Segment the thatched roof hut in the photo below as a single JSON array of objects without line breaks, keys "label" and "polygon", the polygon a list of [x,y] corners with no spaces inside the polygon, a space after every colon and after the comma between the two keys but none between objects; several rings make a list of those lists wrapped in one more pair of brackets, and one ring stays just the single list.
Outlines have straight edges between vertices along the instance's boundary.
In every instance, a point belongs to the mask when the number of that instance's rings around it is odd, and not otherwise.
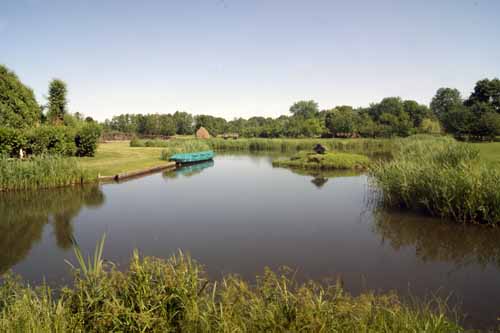
[{"label": "thatched roof hut", "polygon": [[203,139],[208,139],[210,138],[210,134],[209,133],[204,127],[200,127],[196,132],[196,138]]}]

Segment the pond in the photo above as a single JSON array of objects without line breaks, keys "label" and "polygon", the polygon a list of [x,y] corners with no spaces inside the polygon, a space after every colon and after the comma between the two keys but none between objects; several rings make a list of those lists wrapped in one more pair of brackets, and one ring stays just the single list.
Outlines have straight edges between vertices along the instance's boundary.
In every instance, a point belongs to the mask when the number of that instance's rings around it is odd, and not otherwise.
[{"label": "pond", "polygon": [[72,250],[73,236],[86,253],[91,252],[104,232],[107,236],[103,257],[124,267],[134,249],[138,248],[144,255],[167,257],[181,249],[203,264],[213,278],[219,278],[221,274],[236,273],[250,280],[262,273],[265,265],[275,269],[285,265],[295,270],[297,279],[334,280],[340,276],[346,289],[355,294],[370,289],[381,291],[397,290],[404,295],[427,297],[437,294],[451,297],[452,304],[460,304],[460,313],[467,313],[466,324],[485,327],[494,324],[500,312],[500,231],[496,229],[458,225],[398,212],[379,212],[370,203],[370,194],[367,176],[349,172],[324,174],[312,176],[272,167],[270,155],[218,155],[214,162],[193,166],[173,172],[159,173],[117,184],[24,193],[0,193],[0,274],[10,269],[32,282],[46,281],[50,284],[62,284],[68,281],[68,266],[65,259],[75,262]]}]

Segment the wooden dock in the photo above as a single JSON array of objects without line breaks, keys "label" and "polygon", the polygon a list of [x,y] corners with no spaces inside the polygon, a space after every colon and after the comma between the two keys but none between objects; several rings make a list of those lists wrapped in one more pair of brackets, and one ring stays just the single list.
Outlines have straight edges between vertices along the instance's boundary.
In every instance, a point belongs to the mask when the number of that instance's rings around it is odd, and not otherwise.
[{"label": "wooden dock", "polygon": [[167,163],[157,166],[136,171],[121,173],[111,176],[99,176],[98,178],[99,182],[105,182],[120,181],[141,176],[161,171],[167,170],[171,170],[176,169],[176,162],[167,162]]}]

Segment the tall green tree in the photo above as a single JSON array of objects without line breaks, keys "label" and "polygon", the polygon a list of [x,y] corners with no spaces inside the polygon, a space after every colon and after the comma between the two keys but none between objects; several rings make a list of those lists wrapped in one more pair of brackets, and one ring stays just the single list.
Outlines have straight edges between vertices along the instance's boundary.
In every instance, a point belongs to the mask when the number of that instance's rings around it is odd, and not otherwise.
[{"label": "tall green tree", "polygon": [[430,107],[433,113],[441,120],[447,118],[446,114],[452,110],[452,109],[456,111],[456,107],[457,107],[463,104],[462,98],[460,93],[457,89],[449,88],[441,88],[437,90],[437,91],[430,104]]},{"label": "tall green tree", "polygon": [[184,112],[176,111],[173,115],[174,120],[176,125],[176,133],[182,135],[192,134],[193,132],[193,126],[194,120],[191,114]]},{"label": "tall green tree", "polygon": [[50,122],[54,124],[63,124],[65,115],[68,113],[67,102],[67,88],[66,83],[61,80],[57,79],[53,79],[49,85],[48,100],[48,114],[47,116]]},{"label": "tall green tree", "polygon": [[295,103],[291,106],[289,110],[292,114],[294,117],[298,117],[304,119],[310,119],[318,117],[319,113],[319,110],[318,105],[315,101],[311,100],[307,101],[300,101]]},{"label": "tall green tree", "polygon": [[356,130],[356,115],[355,115],[352,107],[348,106],[340,106],[328,111],[325,117],[325,125],[329,132],[333,136],[338,136],[342,133],[343,135],[348,134],[353,134]]},{"label": "tall green tree", "polygon": [[465,101],[465,105],[470,106],[479,103],[483,103],[487,104],[492,107],[493,111],[500,113],[500,80],[497,78],[491,80],[487,79],[484,79],[477,82],[472,93],[469,98]]},{"label": "tall green tree", "polygon": [[18,128],[24,128],[31,127],[40,122],[41,109],[35,99],[33,91],[22,83],[14,72],[10,71],[7,67],[0,65],[0,126]]}]

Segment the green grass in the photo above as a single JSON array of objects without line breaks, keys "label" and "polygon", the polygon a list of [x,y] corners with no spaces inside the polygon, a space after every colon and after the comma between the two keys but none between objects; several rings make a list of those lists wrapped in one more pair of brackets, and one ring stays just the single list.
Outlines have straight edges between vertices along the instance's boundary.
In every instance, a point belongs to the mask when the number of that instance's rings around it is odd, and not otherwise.
[{"label": "green grass", "polygon": [[370,160],[367,156],[356,154],[347,153],[329,152],[325,154],[321,154],[302,152],[288,159],[278,159],[273,161],[273,166],[278,167],[283,167],[296,168],[310,170],[324,170],[347,169],[356,169],[360,170],[365,169],[369,166]]},{"label": "green grass", "polygon": [[500,168],[500,142],[491,142],[487,143],[476,143],[470,144],[477,149],[478,149],[479,153],[481,159],[499,168]]},{"label": "green grass", "polygon": [[128,141],[115,141],[117,142],[99,144],[95,157],[80,158],[80,165],[90,172],[96,175],[99,174],[102,176],[112,176],[119,173],[135,171],[156,166],[165,165],[164,161],[160,160],[161,148],[135,148],[130,146]]},{"label": "green grass", "polygon": [[371,177],[375,190],[379,192],[383,204],[392,207],[404,208],[424,212],[431,215],[459,222],[469,222],[495,224],[500,223],[500,170],[492,167],[479,156],[479,152],[475,147],[464,143],[459,143],[447,137],[433,140],[417,140],[413,139],[401,140],[401,144],[393,160],[383,163],[376,163],[371,169]]},{"label": "green grass", "polygon": [[[93,257],[87,258],[76,248],[77,264],[73,267],[74,279],[72,286],[55,292],[46,286],[34,288],[9,275],[5,277],[0,288],[0,331],[7,332],[252,332],[464,332],[455,317],[449,317],[450,313],[444,302],[436,298],[428,302],[405,303],[395,293],[381,294],[367,293],[354,297],[345,292],[340,282],[329,285],[323,285],[312,282],[298,284],[288,269],[279,274],[266,269],[253,285],[236,276],[227,276],[218,282],[210,280],[202,267],[189,257],[181,253],[166,260],[150,257],[141,257],[136,250],[133,255],[128,270],[122,272],[102,259],[104,239],[96,247]],[[56,292],[61,296],[55,299]]]},{"label": "green grass", "polygon": [[81,184],[92,180],[93,178],[89,172],[80,167],[80,166],[75,158],[67,158],[55,156],[40,156],[30,158],[25,160],[0,158],[0,191],[25,190],[32,190]]}]

